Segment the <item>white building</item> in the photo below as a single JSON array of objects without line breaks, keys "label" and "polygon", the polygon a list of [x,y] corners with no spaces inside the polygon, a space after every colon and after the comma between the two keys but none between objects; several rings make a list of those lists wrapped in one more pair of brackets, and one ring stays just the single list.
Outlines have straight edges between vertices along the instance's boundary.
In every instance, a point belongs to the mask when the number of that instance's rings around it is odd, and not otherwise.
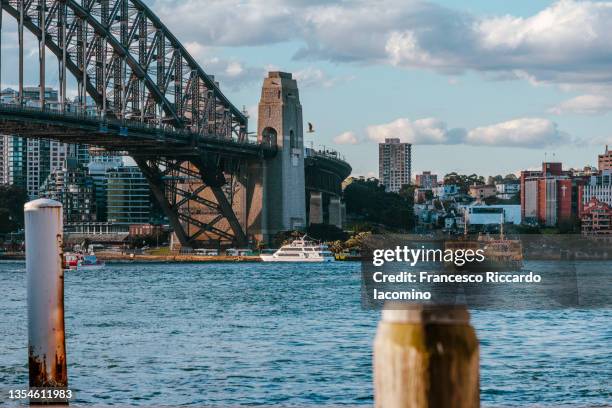
[{"label": "white building", "polygon": [[387,138],[384,143],[379,143],[379,177],[380,183],[384,185],[387,192],[399,192],[403,186],[411,184],[411,143],[402,143],[399,138]]},{"label": "white building", "polygon": [[447,184],[439,186],[432,188],[433,196],[440,199],[444,199],[449,198],[458,194],[459,190],[458,186],[457,185]]},{"label": "white building", "polygon": [[463,211],[467,211],[467,220],[470,225],[498,225],[502,222],[518,225],[522,223],[521,214],[521,207],[519,204],[513,205],[486,205],[474,203],[466,206],[461,207]]},{"label": "white building", "polygon": [[497,192],[497,197],[501,199],[511,199],[516,196],[516,194],[520,193],[520,183],[509,183],[497,184],[495,185]]},{"label": "white building", "polygon": [[583,191],[582,203],[585,204],[590,201],[593,196],[600,201],[609,205],[612,205],[612,170],[603,170],[600,175],[591,176],[589,184],[584,186]]},{"label": "white building", "polygon": [[49,175],[56,170],[61,169],[65,166],[68,155],[68,145],[66,144],[51,140],[33,139],[27,139],[27,174],[26,189],[29,197],[33,199],[39,196],[39,191],[40,187]]}]

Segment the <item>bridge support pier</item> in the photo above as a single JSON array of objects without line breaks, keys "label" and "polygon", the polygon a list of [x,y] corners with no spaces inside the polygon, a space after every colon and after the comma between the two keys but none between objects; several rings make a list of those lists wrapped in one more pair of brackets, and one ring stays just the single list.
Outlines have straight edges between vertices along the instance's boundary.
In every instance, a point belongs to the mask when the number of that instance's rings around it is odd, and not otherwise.
[{"label": "bridge support pier", "polygon": [[278,150],[276,156],[266,161],[263,170],[263,179],[261,184],[263,204],[262,211],[265,215],[261,230],[265,241],[270,242],[278,232],[300,229],[306,228],[306,215],[302,110],[297,83],[290,73],[278,72],[269,72],[268,76],[264,81],[258,111],[258,141],[263,144],[276,146]]},{"label": "bridge support pier", "polygon": [[309,224],[323,224],[323,194],[320,192],[310,192],[309,209]]},{"label": "bridge support pier", "polygon": [[343,225],[342,216],[341,206],[341,202],[340,197],[331,197],[329,204],[329,224],[337,227],[341,229]]}]

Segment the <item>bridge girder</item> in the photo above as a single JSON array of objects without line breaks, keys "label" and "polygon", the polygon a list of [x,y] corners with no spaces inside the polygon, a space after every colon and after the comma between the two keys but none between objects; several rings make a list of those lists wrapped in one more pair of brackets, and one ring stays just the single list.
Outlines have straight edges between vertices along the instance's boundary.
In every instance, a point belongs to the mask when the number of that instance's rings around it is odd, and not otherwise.
[{"label": "bridge girder", "polygon": [[122,119],[130,119],[160,126],[169,126],[208,136],[244,140],[247,136],[247,119],[220,90],[213,78],[205,73],[184,47],[151,10],[141,0],[84,0],[80,4],[74,0],[2,0],[2,8],[20,22],[55,54],[60,65],[60,106],[64,103],[66,77],[61,72],[67,68],[78,80],[80,108],[85,109],[87,93],[93,99],[100,114]]},{"label": "bridge girder", "polygon": [[[199,161],[195,163],[179,160],[149,160],[133,155],[136,161],[151,186],[151,190],[168,216],[169,221],[177,237],[183,246],[193,246],[202,235],[206,235],[207,241],[215,241],[220,245],[228,245],[243,246],[248,244],[247,237],[232,208],[232,204],[223,188],[225,181],[219,182],[223,175],[214,168],[209,168]],[[204,211],[184,211],[185,207],[197,203]],[[208,189],[215,200],[208,199],[202,196]],[[219,226],[221,220],[225,220],[226,227]]]},{"label": "bridge girder", "polygon": [[[141,0],[0,0],[0,7],[18,21],[19,48],[19,109],[0,106],[0,132],[31,138],[57,139],[63,142],[87,144],[132,155],[149,181],[154,195],[168,217],[182,244],[189,244],[202,235],[215,235],[221,239],[239,245],[246,244],[246,236],[232,208],[231,195],[227,191],[225,175],[235,167],[234,163],[261,159],[275,152],[271,149],[247,142],[247,117],[230,102],[220,90],[217,82],[202,69],[178,40]],[[39,59],[40,111],[33,112],[24,107],[23,30],[28,29],[39,41]],[[45,50],[49,50],[57,57],[59,77],[59,100],[57,112],[45,101]],[[179,189],[173,179],[162,177],[168,168],[181,177],[189,176],[195,167],[203,187],[195,193]],[[77,79],[78,97],[75,104],[68,103],[66,94],[67,70]],[[182,210],[192,204],[203,205],[216,215],[205,220]],[[204,190],[210,192],[212,200],[201,196]],[[176,205],[177,194],[181,205]]]}]

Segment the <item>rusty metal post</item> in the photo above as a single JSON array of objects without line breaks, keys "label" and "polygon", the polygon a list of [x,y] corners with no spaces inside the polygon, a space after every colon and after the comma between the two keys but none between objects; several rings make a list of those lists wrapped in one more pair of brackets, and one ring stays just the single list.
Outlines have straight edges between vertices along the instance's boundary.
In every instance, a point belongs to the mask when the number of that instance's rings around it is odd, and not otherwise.
[{"label": "rusty metal post", "polygon": [[479,347],[475,332],[469,322],[469,313],[465,307],[455,306],[427,306],[415,305],[396,310],[385,309],[382,314],[382,320],[379,324],[374,344],[374,372],[375,408],[479,408]]},{"label": "rusty metal post", "polygon": [[28,318],[29,386],[39,388],[67,388],[67,369],[65,343],[64,310],[64,284],[62,250],[62,230],[63,226],[62,203],[47,199],[37,199],[24,205],[25,221],[26,261]]}]

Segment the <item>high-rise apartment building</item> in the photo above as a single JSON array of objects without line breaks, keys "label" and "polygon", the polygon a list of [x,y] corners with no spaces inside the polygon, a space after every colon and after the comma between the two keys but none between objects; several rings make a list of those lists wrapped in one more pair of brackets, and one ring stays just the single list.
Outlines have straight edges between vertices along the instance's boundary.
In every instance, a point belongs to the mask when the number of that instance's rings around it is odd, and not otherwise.
[{"label": "high-rise apartment building", "polygon": [[385,186],[385,190],[389,192],[399,192],[402,187],[411,183],[411,143],[402,143],[399,138],[387,138],[384,143],[379,143],[379,182]]},{"label": "high-rise apartment building", "polygon": [[24,189],[26,188],[27,172],[27,162],[26,157],[27,153],[26,146],[26,140],[19,137],[7,135],[0,135],[0,183],[14,185]]},{"label": "high-rise apartment building", "polygon": [[[75,158],[78,165],[85,165],[89,160],[88,147],[83,145],[71,145],[51,140],[35,139],[26,140],[16,136],[8,135],[0,135],[0,182],[6,184],[16,184],[26,189],[29,197],[33,199],[38,197],[40,188],[52,172],[65,167],[67,157]],[[38,106],[40,94],[40,87],[23,87],[24,106]],[[0,100],[4,103],[18,103],[19,93],[12,89],[8,88],[0,92]],[[45,100],[51,105],[58,102],[58,91],[51,88],[45,88]]]},{"label": "high-rise apartment building", "polygon": [[67,223],[91,222],[96,221],[96,212],[93,180],[88,174],[86,168],[78,164],[76,158],[71,158],[64,161],[65,165],[52,171],[40,187],[39,196],[49,198],[61,202],[63,206],[64,220]]}]

